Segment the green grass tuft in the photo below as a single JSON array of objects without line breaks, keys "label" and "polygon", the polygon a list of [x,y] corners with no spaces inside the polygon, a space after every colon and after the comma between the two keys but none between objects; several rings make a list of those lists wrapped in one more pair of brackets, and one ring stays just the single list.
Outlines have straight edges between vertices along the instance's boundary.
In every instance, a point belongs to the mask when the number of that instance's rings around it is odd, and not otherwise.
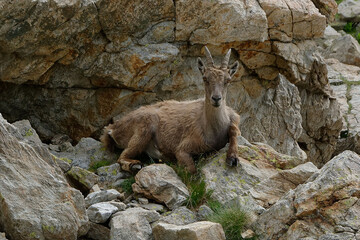
[{"label": "green grass tuft", "polygon": [[102,161],[95,162],[90,165],[89,170],[89,171],[94,172],[96,172],[97,169],[104,166],[108,166],[111,165],[112,162],[108,160],[100,160]]},{"label": "green grass tuft", "polygon": [[132,184],[135,183],[135,179],[134,177],[130,177],[130,178],[124,180],[120,185],[120,186],[123,190],[124,192],[128,194],[132,194],[133,192],[132,188]]},{"label": "green grass tuft", "polygon": [[202,177],[200,173],[194,174],[189,173],[189,172],[182,167],[174,165],[170,166],[173,168],[182,181],[187,187],[189,191],[190,195],[187,200],[185,205],[191,209],[196,209],[201,205],[205,203],[212,198],[211,197],[213,191],[207,191],[206,188],[206,184]]},{"label": "green grass tuft", "polygon": [[221,224],[224,230],[227,240],[242,240],[241,233],[246,230],[245,228],[248,221],[248,217],[245,212],[238,204],[234,204],[229,206],[219,207],[217,204],[213,215],[208,216],[207,220],[213,222]]}]

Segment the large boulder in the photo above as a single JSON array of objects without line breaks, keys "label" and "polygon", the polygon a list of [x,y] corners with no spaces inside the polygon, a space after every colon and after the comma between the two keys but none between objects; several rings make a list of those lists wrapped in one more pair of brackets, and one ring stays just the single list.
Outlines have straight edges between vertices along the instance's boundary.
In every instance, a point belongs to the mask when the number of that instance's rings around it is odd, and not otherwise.
[{"label": "large boulder", "polygon": [[88,218],[85,211],[85,206],[84,199],[81,193],[69,186],[61,172],[47,163],[51,158],[45,161],[37,151],[24,141],[19,141],[15,136],[21,136],[16,127],[8,123],[0,114],[0,177],[2,180],[0,183],[0,229],[4,230],[11,239],[70,239],[74,240],[80,236],[86,234],[88,227]]},{"label": "large boulder", "polygon": [[140,170],[135,177],[135,182],[132,186],[134,193],[142,194],[146,197],[165,204],[169,209],[173,209],[182,205],[186,200],[189,196],[189,192],[186,186],[180,179],[172,168],[165,164],[153,164]]},{"label": "large boulder", "polygon": [[360,224],[358,217],[360,210],[359,190],[360,184],[360,157],[355,153],[350,151],[346,151],[327,162],[320,171],[309,178],[307,182],[290,191],[274,205],[262,214],[253,225],[261,239],[299,239],[300,237],[304,239],[356,239]]}]

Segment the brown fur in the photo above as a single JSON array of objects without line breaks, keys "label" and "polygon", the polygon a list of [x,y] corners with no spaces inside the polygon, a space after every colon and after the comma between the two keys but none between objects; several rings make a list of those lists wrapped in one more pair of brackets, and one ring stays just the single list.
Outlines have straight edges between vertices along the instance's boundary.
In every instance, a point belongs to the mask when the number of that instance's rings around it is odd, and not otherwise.
[{"label": "brown fur", "polygon": [[[226,68],[214,66],[211,55],[207,62],[211,61],[210,66],[206,67],[202,60],[198,59],[199,68],[203,75],[205,87],[205,99],[179,102],[171,100],[157,103],[152,105],[144,106],[128,114],[113,124],[107,126],[101,139],[106,146],[111,146],[115,143],[118,148],[124,149],[118,160],[122,168],[127,171],[134,171],[139,170],[135,166],[141,165],[141,162],[133,159],[143,152],[148,152],[149,155],[156,158],[176,158],[179,165],[183,166],[191,172],[196,172],[195,165],[191,155],[218,150],[224,147],[228,141],[230,143],[226,162],[231,166],[236,166],[238,161],[237,152],[237,137],[240,133],[238,127],[240,120],[239,115],[225,103],[227,88],[231,78],[235,73],[238,66],[237,62],[228,69],[226,62]],[[228,59],[230,55],[230,50],[227,55]]]}]

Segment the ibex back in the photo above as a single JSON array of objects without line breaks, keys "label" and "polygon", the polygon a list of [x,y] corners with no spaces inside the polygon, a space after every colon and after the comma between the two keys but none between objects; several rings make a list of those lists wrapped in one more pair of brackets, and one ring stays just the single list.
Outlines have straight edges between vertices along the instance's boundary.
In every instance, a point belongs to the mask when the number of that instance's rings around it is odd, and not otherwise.
[{"label": "ibex back", "polygon": [[141,169],[142,165],[140,161],[134,159],[143,152],[147,152],[150,156],[160,159],[177,159],[178,164],[184,167],[192,173],[196,172],[195,165],[192,156],[198,154],[221,149],[229,142],[229,148],[227,154],[226,163],[230,166],[237,166],[238,162],[237,151],[237,137],[240,133],[238,127],[240,120],[239,115],[232,109],[226,105],[226,96],[228,86],[239,65],[237,61],[229,67],[228,63],[232,49],[229,50],[220,66],[216,66],[208,49],[205,46],[206,60],[206,65],[199,57],[197,61],[198,67],[202,75],[205,88],[205,99],[200,99],[192,101],[165,101],[150,105],[141,107],[131,112],[119,120],[105,128],[104,133],[101,138],[102,142],[109,147],[113,145],[124,150],[118,160],[123,170],[131,172],[135,172]]}]

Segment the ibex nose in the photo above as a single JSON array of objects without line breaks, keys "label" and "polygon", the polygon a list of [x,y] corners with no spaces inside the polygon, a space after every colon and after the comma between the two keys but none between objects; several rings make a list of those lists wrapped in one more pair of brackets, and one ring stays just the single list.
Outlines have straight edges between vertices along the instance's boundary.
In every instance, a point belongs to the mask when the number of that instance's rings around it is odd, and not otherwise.
[{"label": "ibex nose", "polygon": [[215,96],[212,96],[212,98],[215,102],[219,102],[221,100],[221,96],[217,95],[213,95]]}]

